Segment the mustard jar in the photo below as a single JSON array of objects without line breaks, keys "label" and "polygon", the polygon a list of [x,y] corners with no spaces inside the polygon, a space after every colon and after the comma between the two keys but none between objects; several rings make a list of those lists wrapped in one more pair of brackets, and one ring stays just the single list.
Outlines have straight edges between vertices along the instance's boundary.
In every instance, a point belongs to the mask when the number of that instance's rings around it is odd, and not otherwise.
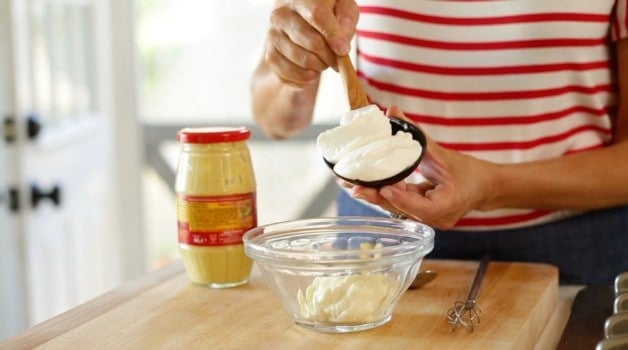
[{"label": "mustard jar", "polygon": [[179,252],[191,282],[213,288],[224,288],[237,286],[247,282],[252,268],[252,260],[245,254],[241,238],[245,232],[257,225],[256,196],[256,186],[254,173],[247,141],[251,136],[250,130],[244,127],[207,127],[203,128],[184,128],[177,133],[180,149],[175,184],[178,230]]}]

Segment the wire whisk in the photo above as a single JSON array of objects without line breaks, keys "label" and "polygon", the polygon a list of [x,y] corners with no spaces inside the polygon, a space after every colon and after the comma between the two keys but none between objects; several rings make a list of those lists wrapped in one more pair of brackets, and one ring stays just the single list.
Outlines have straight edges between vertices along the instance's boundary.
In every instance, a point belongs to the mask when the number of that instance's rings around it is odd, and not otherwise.
[{"label": "wire whisk", "polygon": [[480,323],[480,316],[481,310],[476,306],[476,301],[480,287],[490,260],[489,256],[484,256],[480,262],[473,281],[468,295],[466,301],[456,301],[453,307],[447,311],[447,318],[452,327],[453,332],[456,328],[459,324],[469,332],[473,332],[475,326]]}]

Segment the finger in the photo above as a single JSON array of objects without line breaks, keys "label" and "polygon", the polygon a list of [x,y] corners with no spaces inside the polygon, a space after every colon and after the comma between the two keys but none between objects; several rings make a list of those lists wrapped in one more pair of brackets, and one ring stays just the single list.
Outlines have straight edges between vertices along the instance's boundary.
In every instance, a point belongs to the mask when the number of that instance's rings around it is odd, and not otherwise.
[{"label": "finger", "polygon": [[298,0],[292,3],[292,10],[299,14],[303,18],[322,35],[328,46],[338,55],[346,55],[350,52],[349,39],[344,34],[330,4],[328,4],[329,0],[322,1]]},{"label": "finger", "polygon": [[448,173],[444,167],[438,162],[429,154],[421,160],[421,162],[418,166],[420,173],[428,180],[433,183],[442,183],[446,181]]},{"label": "finger", "polygon": [[394,117],[408,121],[413,122],[407,118],[401,109],[396,106],[390,106],[386,111],[386,116],[390,117]]},{"label": "finger", "polygon": [[354,0],[340,0],[336,3],[334,12],[339,23],[341,29],[348,40],[350,40],[355,34],[359,16],[359,7]]},{"label": "finger", "polygon": [[344,181],[340,181],[339,184],[341,187],[349,189],[351,189],[355,186],[353,184],[343,180]]},{"label": "finger", "polygon": [[435,185],[428,181],[426,181],[416,184],[408,184],[408,191],[420,194],[424,196],[425,195],[427,191],[433,190],[435,187]]},{"label": "finger", "polygon": [[318,32],[307,22],[288,8],[281,7],[274,10],[271,16],[271,31],[272,35],[268,38],[274,40],[274,44],[284,56],[292,60],[296,64],[302,67],[319,71],[326,69],[327,67],[336,65],[336,55],[327,44],[321,34]]},{"label": "finger", "polygon": [[302,69],[314,71],[320,73],[326,69],[329,66],[314,53],[294,43],[284,32],[279,32],[272,29],[269,33],[268,41],[274,50],[278,51],[280,54],[292,63]]},{"label": "finger", "polygon": [[273,47],[270,47],[265,54],[265,62],[283,83],[289,84],[294,86],[301,87],[308,83],[317,81],[320,76],[318,72],[305,69],[295,64],[284,56],[277,50]]},{"label": "finger", "polygon": [[426,192],[425,197],[414,193],[403,191],[390,186],[385,187],[380,190],[380,194],[394,207],[393,211],[404,213],[417,220],[433,227],[444,230],[450,230],[456,223],[466,212],[460,208],[456,208],[455,204],[446,199],[452,195],[443,185],[437,185],[435,188]]},{"label": "finger", "polygon": [[361,186],[354,186],[351,190],[350,195],[354,198],[361,199],[373,204],[381,206],[385,206],[388,205],[387,201],[382,197],[379,194],[377,189]]},{"label": "finger", "polygon": [[422,220],[430,217],[430,213],[432,210],[433,204],[431,200],[424,196],[417,193],[408,192],[407,190],[402,190],[394,186],[385,186],[379,190],[379,195],[387,201],[395,210],[407,213],[411,213],[413,217]]},{"label": "finger", "polygon": [[351,194],[355,196],[356,195],[361,197],[362,198],[369,198],[373,197],[378,196],[378,192],[377,189],[372,188],[358,185],[354,185],[352,189],[352,193]]},{"label": "finger", "polygon": [[[395,206],[390,203],[383,197],[379,193],[378,189],[360,186],[353,186],[351,193],[351,197],[363,200],[389,211],[398,211]],[[393,186],[401,189],[402,191],[406,185],[403,181],[398,183],[393,185]]]}]

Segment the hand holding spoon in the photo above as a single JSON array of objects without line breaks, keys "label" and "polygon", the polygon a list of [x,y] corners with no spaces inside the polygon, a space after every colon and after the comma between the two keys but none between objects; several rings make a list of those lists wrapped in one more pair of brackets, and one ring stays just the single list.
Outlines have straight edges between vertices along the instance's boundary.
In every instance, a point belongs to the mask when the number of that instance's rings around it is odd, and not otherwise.
[{"label": "hand holding spoon", "polygon": [[[374,188],[380,188],[401,181],[410,175],[417,167],[425,153],[427,142],[426,138],[422,131],[414,124],[403,119],[394,117],[390,117],[391,130],[392,136],[401,131],[410,133],[413,139],[417,141],[421,146],[422,150],[418,157],[410,164],[395,175],[373,181],[367,181],[355,178],[348,178],[337,173],[334,169],[335,163],[331,162],[324,158],[325,163],[330,167],[336,176],[349,183]],[[337,57],[337,64],[346,92],[351,110],[356,110],[370,105],[366,94],[362,86],[349,56],[345,55]],[[336,0],[326,0],[327,5],[334,11]]]},{"label": "hand holding spoon", "polygon": [[[350,107],[352,110],[367,106],[369,103],[367,96],[360,82],[349,56],[347,55],[337,57],[337,64],[347,95]],[[327,4],[334,13],[335,0],[334,0],[327,0]]]}]

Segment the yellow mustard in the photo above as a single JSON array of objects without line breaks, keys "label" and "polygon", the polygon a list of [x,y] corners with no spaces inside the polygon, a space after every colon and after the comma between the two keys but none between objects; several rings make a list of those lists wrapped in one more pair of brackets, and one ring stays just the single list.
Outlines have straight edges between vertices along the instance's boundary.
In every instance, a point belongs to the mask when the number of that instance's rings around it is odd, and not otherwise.
[{"label": "yellow mustard", "polygon": [[245,254],[241,238],[245,232],[257,225],[256,196],[256,184],[247,141],[250,137],[250,131],[243,127],[208,127],[206,128],[185,128],[179,131],[177,138],[180,144],[180,152],[175,184],[177,207],[179,251],[189,277],[193,283],[214,288],[222,288],[238,286],[247,282],[252,268],[252,260]]}]

